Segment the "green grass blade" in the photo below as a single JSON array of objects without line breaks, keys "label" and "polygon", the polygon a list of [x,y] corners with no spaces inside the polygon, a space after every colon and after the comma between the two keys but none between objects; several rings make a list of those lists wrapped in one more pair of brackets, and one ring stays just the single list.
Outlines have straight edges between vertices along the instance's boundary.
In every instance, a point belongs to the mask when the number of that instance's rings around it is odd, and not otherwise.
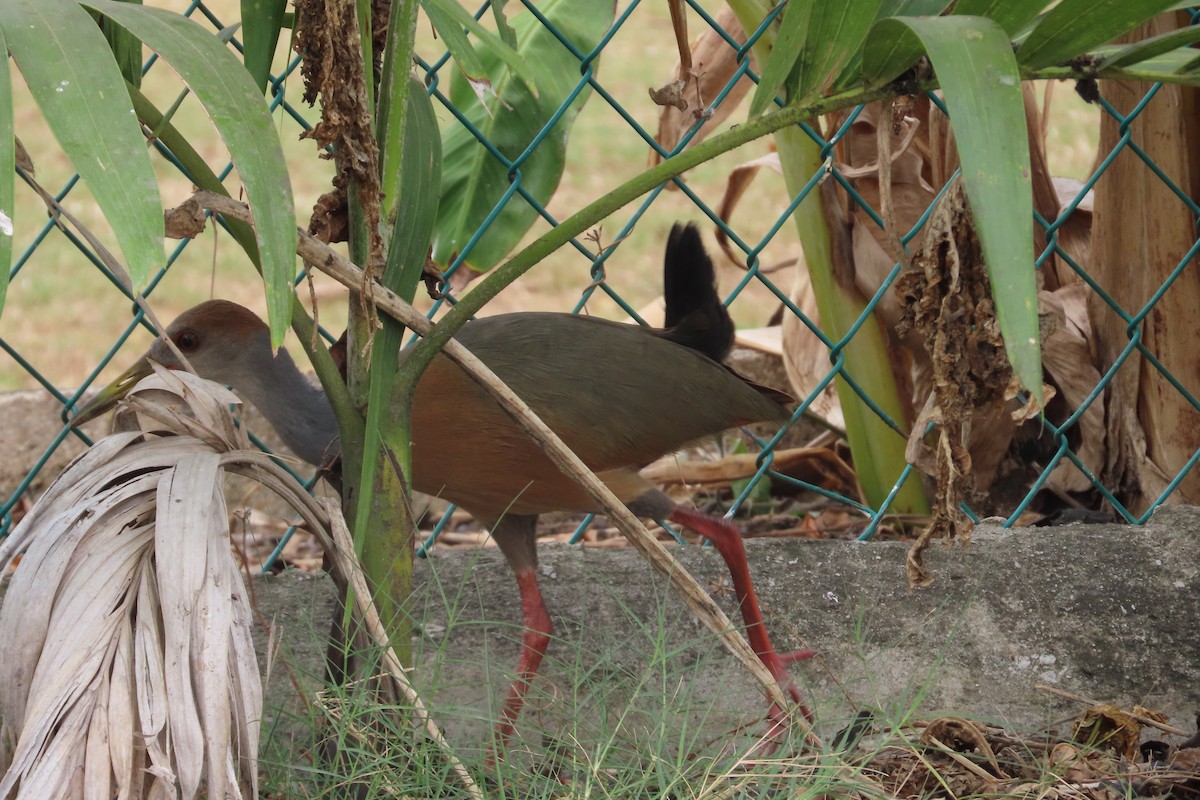
[{"label": "green grass blade", "polygon": [[103,0],[86,0],[87,5],[129,29],[171,65],[202,104],[228,149],[239,174],[255,218],[255,230],[261,256],[273,346],[281,344],[290,320],[292,284],[295,273],[296,226],[291,184],[278,136],[262,96],[237,58],[214,37],[186,17],[159,9]]},{"label": "green grass blade", "polygon": [[749,113],[750,118],[756,116],[768,109],[777,95],[784,95],[786,99],[790,94],[784,94],[785,85],[807,41],[813,4],[792,2],[783,9],[778,35],[764,66],[761,78],[752,98]]},{"label": "green grass blade", "polygon": [[[579,61],[540,20],[527,12],[513,20],[521,59],[537,66],[536,94],[492,51],[481,52],[496,94],[481,101],[463,77],[454,75],[450,84],[450,100],[494,147],[511,159],[520,156],[570,98],[580,79]],[[509,189],[507,169],[487,152],[467,127],[455,125],[444,133],[442,190],[434,242],[434,260],[445,266],[460,252]],[[549,202],[564,170],[568,133],[591,88],[585,86],[521,166],[522,187],[539,203]],[[585,53],[595,48],[611,24],[615,7],[612,1],[580,3],[564,0],[549,0],[538,5],[539,12],[578,50]],[[483,272],[503,259],[535,222],[537,211],[520,197],[507,204],[470,253],[469,266]]]},{"label": "green grass blade", "polygon": [[1051,9],[1032,31],[1019,50],[1018,58],[1022,66],[1033,69],[1064,63],[1130,30],[1173,5],[1172,0],[1064,0]]},{"label": "green grass blade", "polygon": [[1029,152],[1019,73],[1008,37],[998,25],[983,17],[954,16],[935,18],[890,18],[877,23],[868,42],[865,65],[869,73],[873,70],[873,43],[915,36],[923,44],[942,87],[952,121],[963,121],[954,127],[965,189],[971,204],[990,279],[1000,327],[1012,366],[1025,388],[1040,400],[1042,381],[1033,250],[1032,205]]},{"label": "green grass blade", "polygon": [[[15,217],[15,142],[12,87],[7,58],[0,59],[0,315],[3,310],[9,279],[9,274],[12,257]],[[3,30],[0,28],[0,52],[8,53]]]},{"label": "green grass blade", "polygon": [[953,13],[960,16],[980,16],[990,18],[1011,37],[1021,30],[1041,12],[1048,4],[1047,0],[958,0]]},{"label": "green grass blade", "polygon": [[[135,289],[143,288],[150,273],[163,263],[163,220],[158,188],[143,136],[130,104],[124,81],[105,38],[91,16],[73,0],[5,0],[0,3],[0,22],[9,48],[35,100],[64,151],[89,188],[114,231]],[[116,4],[133,10],[141,7]]]},{"label": "green grass blade", "polygon": [[261,93],[265,90],[270,74],[270,69],[283,24],[287,0],[241,0],[241,17],[243,36],[243,58],[246,69]]}]

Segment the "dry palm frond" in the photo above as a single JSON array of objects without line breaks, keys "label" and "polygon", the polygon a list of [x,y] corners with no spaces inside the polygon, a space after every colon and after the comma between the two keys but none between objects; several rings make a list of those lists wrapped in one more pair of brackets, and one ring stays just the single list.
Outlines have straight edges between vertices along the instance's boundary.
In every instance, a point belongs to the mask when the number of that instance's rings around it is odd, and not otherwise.
[{"label": "dry palm frond", "polygon": [[259,453],[252,452],[227,409],[237,399],[224,388],[187,374],[163,370],[138,386],[118,416],[118,432],[98,442],[66,469],[0,548],[0,571],[23,552],[0,613],[0,721],[0,798],[39,798],[246,797],[257,797],[256,761],[263,692],[250,635],[251,611],[241,572],[230,551],[228,516],[222,490],[225,471],[250,474],[281,495],[315,528],[324,528],[322,512],[294,481]]},{"label": "dry palm frond", "polygon": [[[729,44],[729,40],[744,42],[745,35],[735,14],[728,5],[723,5],[715,14],[716,27],[707,28],[690,44],[690,50],[684,53],[687,63],[682,58],[669,82],[658,90],[651,90],[651,97],[661,106],[656,140],[662,151],[670,152],[676,148],[683,137],[702,117],[707,123],[688,141],[688,146],[695,146],[727,119],[754,85],[746,74],[742,74],[719,106],[710,109],[712,103],[739,71],[740,65],[737,48]],[[653,166],[662,160],[660,149],[651,149],[648,165]],[[759,69],[754,57],[750,53],[751,69]],[[676,188],[672,182],[667,187]]]}]

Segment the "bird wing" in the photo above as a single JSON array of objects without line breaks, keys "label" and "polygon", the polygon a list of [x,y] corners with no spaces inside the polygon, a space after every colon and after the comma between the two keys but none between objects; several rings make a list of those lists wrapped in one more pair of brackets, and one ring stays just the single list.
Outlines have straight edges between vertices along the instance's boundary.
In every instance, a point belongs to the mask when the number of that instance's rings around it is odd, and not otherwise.
[{"label": "bird wing", "polygon": [[[528,312],[484,318],[467,323],[456,338],[502,378],[594,471],[643,465],[694,440],[744,423],[785,418],[788,412],[721,365],[688,348],[660,338],[650,329],[568,314]],[[441,411],[463,415],[464,420],[486,413],[492,432],[479,431],[481,436],[501,435],[512,424],[492,399],[446,359],[439,358],[418,388],[417,401],[431,416]]]}]

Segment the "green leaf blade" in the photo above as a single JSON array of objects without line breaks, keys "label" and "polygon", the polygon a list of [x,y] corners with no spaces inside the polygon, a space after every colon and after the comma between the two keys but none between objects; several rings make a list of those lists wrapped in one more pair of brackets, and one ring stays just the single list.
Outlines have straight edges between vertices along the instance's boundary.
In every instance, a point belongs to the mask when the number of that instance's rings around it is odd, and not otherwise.
[{"label": "green leaf blade", "polygon": [[[136,87],[140,87],[142,75],[142,44],[139,40],[124,29],[106,20],[101,20],[101,28],[109,42],[114,57],[125,80]],[[122,0],[120,1],[141,4],[141,0]]]},{"label": "green leaf blade", "polygon": [[1048,5],[1047,0],[959,0],[954,9],[954,14],[962,16],[979,16],[989,18],[1004,30],[1010,38],[1016,35]]},{"label": "green leaf blade", "polygon": [[241,16],[243,36],[243,58],[245,66],[260,92],[264,92],[270,76],[270,69],[282,28],[287,0],[241,0]]},{"label": "green leaf blade", "polygon": [[924,54],[924,47],[919,37],[911,30],[902,17],[886,17],[876,22],[868,37],[868,45],[864,50],[862,67],[864,80],[869,85],[886,83],[896,78],[915,63]]},{"label": "green leaf blade", "polygon": [[[1200,26],[1192,26],[1176,30],[1172,30],[1126,46],[1103,60],[1098,69],[1124,67],[1143,62],[1161,56],[1179,48],[1183,49],[1200,40]],[[1195,57],[1200,56],[1200,51],[1191,50],[1191,55]]]},{"label": "green leaf blade", "polygon": [[515,51],[517,46],[516,35],[515,31],[509,24],[503,8],[507,0],[495,0],[490,3],[494,22],[497,28],[497,32],[500,38],[504,43]]},{"label": "green leaf blade", "polygon": [[881,11],[882,0],[848,0],[844,2],[823,2],[814,4],[809,26],[807,45],[800,59],[799,82],[796,91],[796,100],[801,103],[813,98],[835,82],[842,71],[861,51],[868,33]]},{"label": "green leaf blade", "polygon": [[480,56],[463,30],[464,26],[451,8],[438,0],[427,0],[423,5],[424,9],[437,33],[441,38],[456,63],[470,81],[487,81],[487,70]]},{"label": "green leaf blade", "polygon": [[[951,0],[884,0],[877,9],[876,20],[894,16],[939,16],[950,6]],[[860,47],[850,55],[842,72],[830,87],[830,91],[840,91],[862,83],[863,77],[863,49]],[[918,44],[908,63],[911,64],[920,54],[920,49]]]},{"label": "green leaf blade", "polygon": [[216,38],[186,17],[164,10],[104,0],[85,0],[86,4],[127,27],[174,68],[205,109],[229,151],[245,189],[247,200],[254,214],[256,239],[260,249],[273,347],[281,344],[290,320],[292,287],[295,270],[296,225],[292,189],[279,138],[262,96],[237,58]]},{"label": "green leaf blade", "polygon": [[[516,50],[500,35],[485,28],[455,0],[423,0],[422,4],[439,34],[445,36],[448,48],[469,77],[475,78],[482,58],[463,33],[463,29],[476,36],[485,47],[485,51],[501,61],[521,79],[530,90],[537,92],[537,75]],[[460,60],[460,55],[470,61],[470,66]]]},{"label": "green leaf blade", "polygon": [[1007,34],[991,20],[982,17],[952,16],[936,18],[896,18],[881,20],[872,31],[867,50],[869,59],[873,41],[906,35],[902,29],[921,40],[941,84],[951,119],[967,121],[954,127],[964,186],[971,204],[992,287],[999,323],[1011,364],[1022,385],[1041,401],[1042,379],[1033,248],[1032,186],[1027,134],[1018,67]]},{"label": "green leaf blade", "polygon": [[1063,0],[1044,16],[1021,46],[1018,56],[1021,65],[1030,69],[1037,69],[1065,62],[1130,30],[1173,5],[1173,0]]},{"label": "green leaf blade", "polygon": [[407,110],[399,168],[390,173],[385,169],[384,176],[395,175],[389,198],[385,207],[386,225],[391,227],[387,250],[384,283],[407,300],[412,301],[425,264],[436,222],[441,183],[442,149],[441,135],[432,102],[422,83],[415,78],[410,78],[406,101]]},{"label": "green leaf blade", "polygon": [[813,3],[789,3],[783,11],[779,32],[764,66],[760,80],[753,96],[748,114],[752,119],[765,111],[782,91],[807,41]]},{"label": "green leaf blade", "polygon": [[136,291],[145,285],[151,273],[164,262],[164,227],[158,188],[142,133],[130,104],[124,82],[105,38],[91,16],[73,0],[6,0],[0,4],[0,28],[34,98],[59,143],[94,196],[114,232]]},{"label": "green leaf blade", "polygon": [[1112,79],[1140,81],[1152,83],[1159,82],[1195,86],[1200,82],[1200,74],[1196,71],[1200,61],[1194,48],[1186,47],[1162,53],[1127,66],[1111,68],[1105,67],[1099,71],[1100,77]]},{"label": "green leaf blade", "polygon": [[878,18],[884,18],[894,16],[937,16],[950,6],[952,0],[884,0],[880,7]]}]

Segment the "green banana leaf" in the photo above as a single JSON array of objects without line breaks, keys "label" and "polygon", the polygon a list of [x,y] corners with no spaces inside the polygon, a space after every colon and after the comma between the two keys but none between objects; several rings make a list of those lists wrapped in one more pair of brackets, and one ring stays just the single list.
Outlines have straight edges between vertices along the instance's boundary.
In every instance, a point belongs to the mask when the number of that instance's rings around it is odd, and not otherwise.
[{"label": "green banana leaf", "polygon": [[[567,141],[571,125],[590,93],[589,86],[573,96],[581,76],[579,59],[539,20],[527,11],[512,21],[521,58],[529,64],[536,79],[536,93],[490,49],[480,52],[495,93],[482,102],[466,79],[456,74],[451,80],[450,101],[486,139],[509,160],[518,158],[557,114],[553,126],[520,168],[521,187],[540,203],[547,202],[559,184],[565,163]],[[434,241],[434,260],[445,267],[456,257],[509,190],[508,170],[464,126],[454,125],[443,134],[442,190]],[[538,4],[539,12],[581,53],[587,54],[595,48],[611,25],[616,5],[610,0],[580,3],[569,0],[552,0]],[[484,272],[506,257],[533,224],[538,212],[523,199],[514,196],[503,208],[469,254],[467,262],[472,269]]]}]

